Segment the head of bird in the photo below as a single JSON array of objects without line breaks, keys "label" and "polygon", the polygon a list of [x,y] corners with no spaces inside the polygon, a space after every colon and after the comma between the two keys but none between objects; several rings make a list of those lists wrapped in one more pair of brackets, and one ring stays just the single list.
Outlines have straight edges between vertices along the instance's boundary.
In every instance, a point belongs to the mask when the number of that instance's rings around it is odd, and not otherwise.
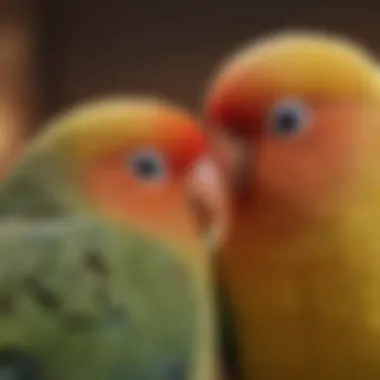
[{"label": "head of bird", "polygon": [[271,210],[277,209],[280,215],[299,215],[315,217],[339,207],[340,201],[346,195],[354,193],[367,164],[372,162],[379,145],[378,107],[380,90],[376,63],[369,54],[356,44],[340,37],[327,34],[300,31],[284,33],[264,38],[242,49],[225,62],[211,82],[204,100],[204,114],[212,139],[224,165],[235,207],[244,213],[249,208]]}]

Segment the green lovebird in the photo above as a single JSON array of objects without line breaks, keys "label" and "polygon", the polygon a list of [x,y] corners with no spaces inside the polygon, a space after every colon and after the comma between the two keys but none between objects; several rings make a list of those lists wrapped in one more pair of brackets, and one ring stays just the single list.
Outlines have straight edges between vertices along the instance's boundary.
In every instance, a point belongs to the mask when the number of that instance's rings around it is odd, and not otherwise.
[{"label": "green lovebird", "polygon": [[[208,267],[208,247],[201,233],[220,230],[222,198],[217,172],[208,154],[206,142],[196,120],[184,110],[168,102],[151,98],[120,98],[96,100],[76,107],[52,120],[26,149],[0,188],[0,378],[7,380],[208,380],[214,377],[214,324],[211,282]],[[202,206],[204,223],[200,226],[192,205],[195,200]],[[201,186],[206,178],[208,186]]]}]

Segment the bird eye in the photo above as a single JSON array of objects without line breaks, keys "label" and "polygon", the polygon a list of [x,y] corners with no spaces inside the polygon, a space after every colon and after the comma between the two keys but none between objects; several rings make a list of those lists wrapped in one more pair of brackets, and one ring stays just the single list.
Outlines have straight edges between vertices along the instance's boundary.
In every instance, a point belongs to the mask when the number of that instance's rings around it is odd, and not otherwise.
[{"label": "bird eye", "polygon": [[154,181],[161,180],[165,175],[165,160],[163,156],[158,152],[152,149],[146,149],[134,153],[130,158],[128,162],[129,168],[133,175],[143,180]]},{"label": "bird eye", "polygon": [[269,121],[269,127],[272,133],[278,136],[283,137],[290,137],[295,135],[301,131],[307,125],[309,118],[309,110],[307,106],[303,103],[295,99],[291,99],[282,101],[275,105],[270,114]]}]

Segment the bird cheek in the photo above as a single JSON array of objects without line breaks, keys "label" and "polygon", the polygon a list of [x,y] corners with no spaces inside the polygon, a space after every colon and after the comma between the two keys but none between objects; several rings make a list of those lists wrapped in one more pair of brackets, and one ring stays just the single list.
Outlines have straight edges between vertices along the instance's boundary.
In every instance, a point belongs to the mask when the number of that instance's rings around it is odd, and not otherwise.
[{"label": "bird cheek", "polygon": [[268,200],[273,200],[277,205],[290,206],[293,210],[306,211],[311,211],[331,202],[334,196],[341,187],[342,181],[342,167],[335,161],[336,157],[317,144],[307,144],[305,140],[298,143],[266,141],[257,148],[258,164],[254,171],[256,193]]},{"label": "bird cheek", "polygon": [[258,148],[257,157],[258,155],[258,161],[256,166],[252,168],[251,175],[254,179],[255,190],[257,196],[275,200],[288,202],[293,198],[298,198],[298,182],[301,176],[302,168],[298,165],[294,165],[292,157],[289,153],[278,147],[274,147],[268,142],[262,142]]}]

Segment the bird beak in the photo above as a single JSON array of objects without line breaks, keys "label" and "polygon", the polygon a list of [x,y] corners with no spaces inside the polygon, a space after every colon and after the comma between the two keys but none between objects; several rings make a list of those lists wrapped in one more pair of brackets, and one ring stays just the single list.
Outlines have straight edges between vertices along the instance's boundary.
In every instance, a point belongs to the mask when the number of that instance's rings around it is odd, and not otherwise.
[{"label": "bird beak", "polygon": [[189,176],[189,181],[190,199],[192,207],[192,211],[195,213],[198,224],[208,246],[213,249],[220,245],[226,234],[228,217],[228,207],[224,181],[219,167],[216,161],[208,155],[200,159],[193,167]]},{"label": "bird beak", "polygon": [[217,128],[217,132],[214,132],[210,139],[213,143],[213,151],[218,160],[221,164],[222,170],[225,177],[228,188],[234,193],[241,195],[248,195],[251,189],[252,179],[253,151],[252,144],[241,137],[237,137],[232,135],[221,128]]}]

